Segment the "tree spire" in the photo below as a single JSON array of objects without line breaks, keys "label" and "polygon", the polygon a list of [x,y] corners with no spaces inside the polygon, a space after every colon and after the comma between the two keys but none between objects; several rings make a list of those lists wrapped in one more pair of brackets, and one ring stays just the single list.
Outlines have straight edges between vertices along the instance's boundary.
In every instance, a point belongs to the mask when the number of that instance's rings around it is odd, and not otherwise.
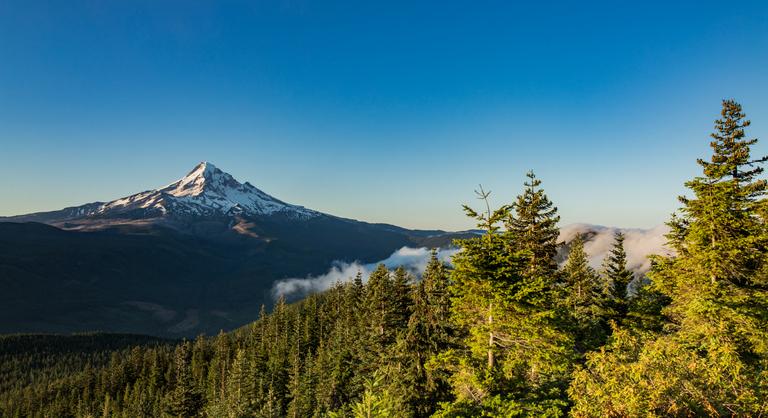
[{"label": "tree spire", "polygon": [[620,230],[614,233],[614,243],[612,248],[607,255],[603,263],[603,273],[608,280],[611,292],[615,299],[620,302],[626,300],[628,294],[627,290],[629,283],[634,279],[634,274],[627,269],[627,255],[624,246],[625,235]]},{"label": "tree spire", "polygon": [[559,229],[557,225],[560,219],[557,213],[557,209],[549,199],[541,186],[541,181],[536,176],[532,170],[526,174],[527,179],[524,183],[524,192],[518,196],[513,206],[515,213],[508,216],[505,223],[513,238],[516,250],[529,252],[529,267],[531,271],[540,271],[544,274],[554,272],[557,267],[554,257],[557,253],[557,240],[559,236]]}]

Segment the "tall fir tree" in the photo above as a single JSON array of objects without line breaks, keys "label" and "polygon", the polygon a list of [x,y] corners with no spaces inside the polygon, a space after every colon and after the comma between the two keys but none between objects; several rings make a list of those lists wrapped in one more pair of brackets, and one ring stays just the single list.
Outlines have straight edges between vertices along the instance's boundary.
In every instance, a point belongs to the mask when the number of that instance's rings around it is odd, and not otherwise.
[{"label": "tall fir tree", "polygon": [[682,208],[670,223],[669,243],[676,251],[676,256],[655,258],[653,270],[648,275],[654,287],[672,301],[664,311],[668,321],[664,331],[652,338],[621,329],[606,350],[591,357],[585,370],[577,372],[571,388],[575,416],[611,415],[616,416],[661,415],[694,416],[761,416],[768,410],[768,290],[766,279],[766,226],[759,215],[766,188],[766,181],[759,178],[765,157],[752,159],[749,148],[756,143],[756,139],[745,139],[744,127],[749,126],[739,105],[731,100],[725,100],[710,143],[713,152],[710,161],[698,160],[704,174],[686,183],[694,196],[681,198]]},{"label": "tall fir tree", "polygon": [[571,241],[569,256],[563,268],[563,276],[565,287],[565,292],[563,302],[568,313],[573,319],[573,324],[577,349],[582,353],[595,349],[604,343],[608,333],[609,301],[609,294],[601,278],[589,264],[588,258],[584,248],[584,241],[580,234]]},{"label": "tall fir tree", "polygon": [[379,264],[375,270],[369,275],[366,297],[367,297],[366,304],[369,310],[368,320],[370,321],[370,329],[378,343],[382,347],[387,345],[394,340],[394,334],[391,326],[394,307],[392,303],[392,281],[391,274],[387,267],[383,264]]},{"label": "tall fir tree", "polygon": [[393,273],[391,292],[392,305],[391,320],[391,326],[399,333],[403,331],[407,325],[410,314],[411,294],[411,287],[409,284],[413,279],[410,273],[404,267],[400,266]]},{"label": "tall fir tree", "polygon": [[527,252],[528,260],[528,267],[529,275],[552,275],[557,268],[555,257],[557,255],[559,231],[557,224],[560,218],[557,213],[557,208],[550,200],[541,186],[542,182],[535,175],[533,171],[529,171],[526,175],[528,180],[524,183],[524,191],[517,198],[513,206],[514,211],[510,211],[505,220],[505,225],[514,241],[515,250]]},{"label": "tall fir tree", "polygon": [[[614,235],[614,242],[612,248],[604,258],[602,266],[602,276],[605,280],[609,297],[608,305],[611,310],[610,315],[615,324],[624,323],[629,320],[633,321],[635,326],[648,326],[648,321],[657,322],[660,318],[660,311],[658,303],[662,298],[651,289],[646,287],[641,277],[634,287],[634,295],[630,296],[630,285],[635,278],[634,273],[627,268],[627,254],[624,247],[625,234],[617,230]],[[628,319],[632,309],[632,318]]]},{"label": "tall fir tree", "polygon": [[190,365],[191,361],[191,345],[187,340],[176,348],[174,356],[175,360],[175,370],[174,389],[168,394],[166,402],[166,412],[175,417],[185,418],[194,417],[198,415],[203,405],[203,399],[194,383]]},{"label": "tall fir tree", "polygon": [[405,403],[413,416],[420,417],[430,416],[434,411],[437,403],[450,400],[450,389],[446,377],[438,370],[429,368],[429,363],[433,357],[452,346],[454,331],[449,321],[450,309],[450,301],[448,297],[448,273],[445,264],[437,258],[437,253],[434,249],[421,280],[412,291],[411,313],[406,329],[397,345],[397,356],[402,372],[399,382],[404,387]]},{"label": "tall fir tree", "polygon": [[511,232],[501,231],[498,225],[508,216],[509,206],[492,211],[488,202],[489,194],[481,189],[477,193],[485,203],[486,213],[479,213],[465,205],[466,213],[477,220],[478,224],[485,232],[482,236],[458,242],[462,250],[453,257],[452,287],[452,319],[460,328],[463,335],[458,347],[441,354],[439,359],[451,369],[451,381],[456,401],[443,407],[436,416],[509,415],[513,410],[520,414],[559,414],[566,405],[561,394],[571,361],[570,349],[571,343],[569,336],[553,325],[554,310],[529,304],[530,288],[523,275],[528,269],[526,253],[510,246]]},{"label": "tall fir tree", "polygon": [[[604,274],[608,281],[609,289],[614,299],[626,306],[626,302],[628,294],[628,288],[630,283],[634,278],[634,273],[627,268],[627,255],[624,246],[625,236],[622,232],[618,231],[614,234],[614,244],[604,260],[602,268]],[[627,310],[623,307],[624,314]]]},{"label": "tall fir tree", "polygon": [[227,416],[235,418],[238,417],[248,417],[253,416],[257,408],[257,388],[256,375],[246,350],[242,349],[237,349],[228,378],[227,386]]}]

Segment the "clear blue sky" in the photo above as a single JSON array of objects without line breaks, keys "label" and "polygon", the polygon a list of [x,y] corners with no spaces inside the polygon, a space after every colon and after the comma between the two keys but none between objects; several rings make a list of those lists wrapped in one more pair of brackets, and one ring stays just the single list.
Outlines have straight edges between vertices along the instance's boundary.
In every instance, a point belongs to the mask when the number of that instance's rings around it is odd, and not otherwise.
[{"label": "clear blue sky", "polygon": [[562,213],[563,221],[638,227],[653,226],[667,220],[685,181],[696,173],[695,158],[706,155],[709,133],[723,97],[736,97],[754,123],[750,133],[764,140],[758,151],[768,151],[768,2],[615,2],[539,2],[195,1],[69,1],[1,0],[0,5],[0,215],[17,214],[115,198],[170,183],[204,159],[284,200],[342,216],[414,227],[456,229],[472,226],[459,211],[461,202],[471,202],[478,182],[493,190],[495,203],[509,202],[519,191],[526,170],[534,168]]}]

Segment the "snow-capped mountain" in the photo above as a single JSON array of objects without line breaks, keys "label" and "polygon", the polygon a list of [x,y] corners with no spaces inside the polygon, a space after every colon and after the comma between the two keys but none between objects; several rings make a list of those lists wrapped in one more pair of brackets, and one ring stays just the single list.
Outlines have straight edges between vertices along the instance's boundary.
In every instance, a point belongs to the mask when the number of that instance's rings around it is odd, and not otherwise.
[{"label": "snow-capped mountain", "polygon": [[140,211],[162,215],[190,216],[211,215],[271,215],[279,213],[294,218],[309,218],[319,215],[319,213],[302,207],[285,203],[265,193],[247,182],[241,183],[209,162],[201,162],[183,178],[165,187],[136,194],[104,204],[93,211],[90,215],[110,215]]},{"label": "snow-capped mountain", "polygon": [[162,188],[142,192],[108,202],[96,202],[52,212],[45,212],[6,218],[13,221],[38,221],[56,225],[76,220],[133,219],[167,218],[172,219],[197,217],[225,216],[223,217],[242,216],[248,217],[280,215],[288,219],[297,220],[307,220],[323,214],[297,205],[286,203],[266,193],[247,182],[241,183],[209,162],[201,162],[184,177]]}]

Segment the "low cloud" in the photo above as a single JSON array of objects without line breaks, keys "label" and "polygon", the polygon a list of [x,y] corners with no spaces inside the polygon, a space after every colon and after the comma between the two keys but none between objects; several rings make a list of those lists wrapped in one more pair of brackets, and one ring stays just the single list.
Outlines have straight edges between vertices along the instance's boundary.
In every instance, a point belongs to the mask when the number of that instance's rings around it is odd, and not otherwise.
[{"label": "low cloud", "polygon": [[578,234],[587,234],[585,245],[585,252],[589,255],[590,265],[594,268],[599,269],[605,257],[614,244],[614,235],[618,230],[625,234],[624,248],[627,254],[627,265],[628,269],[642,275],[650,269],[650,261],[647,256],[654,254],[667,255],[672,253],[665,245],[667,240],[665,236],[669,231],[669,226],[662,225],[649,229],[627,229],[584,224],[572,224],[561,228],[560,241],[570,242]]},{"label": "low cloud", "polygon": [[[392,269],[402,266],[414,274],[421,275],[425,270],[431,256],[431,250],[427,248],[402,247],[383,260],[374,263],[364,264],[356,261],[351,263],[340,261],[334,261],[328,272],[322,275],[303,278],[292,278],[278,281],[274,284],[273,293],[276,297],[298,294],[303,295],[328,289],[338,282],[345,282],[352,281],[359,271],[362,275],[363,281],[366,282],[371,272],[375,270],[378,264],[383,264]],[[445,262],[450,262],[450,258],[459,250],[454,248],[438,250],[438,258]]]},{"label": "low cloud", "polygon": [[[605,256],[613,246],[615,231],[624,231],[628,269],[643,275],[650,267],[649,254],[671,254],[664,245],[666,241],[665,235],[670,229],[664,224],[651,229],[626,229],[584,224],[572,224],[561,228],[559,240],[569,242],[578,234],[588,234],[585,250],[589,256],[591,266],[599,270]],[[417,276],[423,274],[431,254],[431,249],[425,248],[402,247],[385,259],[374,263],[369,263],[334,261],[328,272],[322,275],[280,280],[273,285],[273,293],[275,297],[307,294],[327,290],[338,282],[350,282],[360,272],[365,283],[378,264],[383,264],[391,269],[402,266]],[[438,250],[439,260],[450,263],[450,258],[460,250],[454,248]]]}]

